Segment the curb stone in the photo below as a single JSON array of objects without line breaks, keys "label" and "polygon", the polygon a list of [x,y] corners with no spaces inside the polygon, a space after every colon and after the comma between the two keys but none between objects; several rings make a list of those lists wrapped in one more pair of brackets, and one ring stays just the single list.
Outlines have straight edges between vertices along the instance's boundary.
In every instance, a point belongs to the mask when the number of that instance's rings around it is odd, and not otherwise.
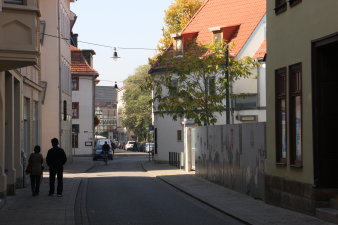
[{"label": "curb stone", "polygon": [[[230,217],[243,223],[247,225],[252,225],[252,223],[250,223],[236,216],[221,209],[215,206],[200,198],[184,190],[184,188],[180,187],[178,186],[180,185],[176,185],[167,180],[162,176],[156,175],[155,177],[160,180],[176,189],[177,190],[191,197],[208,206]],[[141,164],[144,171],[147,172],[149,171],[144,167],[144,162],[141,163]]]}]

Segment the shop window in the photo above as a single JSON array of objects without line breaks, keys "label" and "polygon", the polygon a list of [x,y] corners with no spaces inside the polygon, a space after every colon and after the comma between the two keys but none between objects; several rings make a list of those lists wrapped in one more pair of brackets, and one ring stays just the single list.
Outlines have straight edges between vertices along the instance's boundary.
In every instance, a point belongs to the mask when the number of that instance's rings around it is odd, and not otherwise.
[{"label": "shop window", "polygon": [[276,127],[276,159],[277,163],[286,164],[287,154],[287,112],[286,89],[286,68],[282,68],[275,71],[275,87],[276,117],[275,123]]},{"label": "shop window", "polygon": [[302,166],[302,77],[301,64],[290,65],[289,70],[289,116],[290,146],[290,164],[296,166]]}]

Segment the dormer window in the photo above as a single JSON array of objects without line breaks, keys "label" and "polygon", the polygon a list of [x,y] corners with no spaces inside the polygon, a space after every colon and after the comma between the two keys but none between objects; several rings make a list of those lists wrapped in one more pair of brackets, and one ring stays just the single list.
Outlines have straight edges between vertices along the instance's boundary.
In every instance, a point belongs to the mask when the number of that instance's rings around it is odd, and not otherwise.
[{"label": "dormer window", "polygon": [[183,36],[180,34],[174,34],[170,36],[173,38],[173,45],[175,52],[175,54],[180,55],[183,53],[183,46],[184,48],[183,40]]},{"label": "dormer window", "polygon": [[175,50],[181,52],[183,51],[183,42],[181,37],[180,39],[176,39],[175,43],[176,41]]},{"label": "dormer window", "polygon": [[220,41],[223,40],[223,34],[222,27],[212,27],[214,28],[209,28],[209,31],[213,32],[213,42],[215,43]]},{"label": "dormer window", "polygon": [[221,41],[222,39],[222,35],[223,37],[222,32],[214,32],[213,35],[213,40],[215,43]]},{"label": "dormer window", "polygon": [[237,34],[237,32],[240,26],[240,24],[236,24],[238,25],[224,26],[218,26],[207,29],[213,33],[213,42],[215,43],[221,41],[230,42]]}]

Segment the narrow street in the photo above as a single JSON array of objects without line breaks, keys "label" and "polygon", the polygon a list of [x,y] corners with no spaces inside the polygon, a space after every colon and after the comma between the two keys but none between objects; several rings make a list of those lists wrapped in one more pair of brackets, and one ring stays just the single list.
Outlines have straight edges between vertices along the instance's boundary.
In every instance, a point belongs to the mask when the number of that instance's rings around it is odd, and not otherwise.
[{"label": "narrow street", "polygon": [[[142,168],[141,161],[148,160],[145,154],[134,153],[130,152],[120,152],[115,155],[115,159],[106,166],[103,161],[98,161],[94,162],[94,166],[87,174],[88,178],[87,183],[86,200],[86,213],[79,213],[75,212],[75,218],[77,218],[77,223],[94,225],[111,224],[135,224],[139,225],[146,224],[166,224],[170,225],[177,224],[229,224],[244,224],[217,211],[203,204],[180,192],[161,181],[148,175]],[[79,201],[76,201],[76,208],[81,207]]]}]

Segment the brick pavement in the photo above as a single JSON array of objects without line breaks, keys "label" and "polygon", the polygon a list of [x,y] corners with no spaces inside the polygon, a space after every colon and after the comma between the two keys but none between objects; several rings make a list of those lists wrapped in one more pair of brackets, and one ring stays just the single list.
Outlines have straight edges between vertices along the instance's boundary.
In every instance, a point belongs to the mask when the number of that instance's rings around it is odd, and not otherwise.
[{"label": "brick pavement", "polygon": [[16,190],[16,196],[7,196],[7,201],[4,207],[0,209],[0,224],[13,225],[70,225],[74,225],[74,208],[76,195],[82,178],[72,177],[73,174],[82,173],[92,167],[93,163],[91,157],[74,157],[73,163],[70,163],[65,166],[64,179],[64,184],[63,197],[48,196],[49,186],[48,174],[46,171],[44,174],[40,189],[40,195],[32,198],[30,187]]}]

